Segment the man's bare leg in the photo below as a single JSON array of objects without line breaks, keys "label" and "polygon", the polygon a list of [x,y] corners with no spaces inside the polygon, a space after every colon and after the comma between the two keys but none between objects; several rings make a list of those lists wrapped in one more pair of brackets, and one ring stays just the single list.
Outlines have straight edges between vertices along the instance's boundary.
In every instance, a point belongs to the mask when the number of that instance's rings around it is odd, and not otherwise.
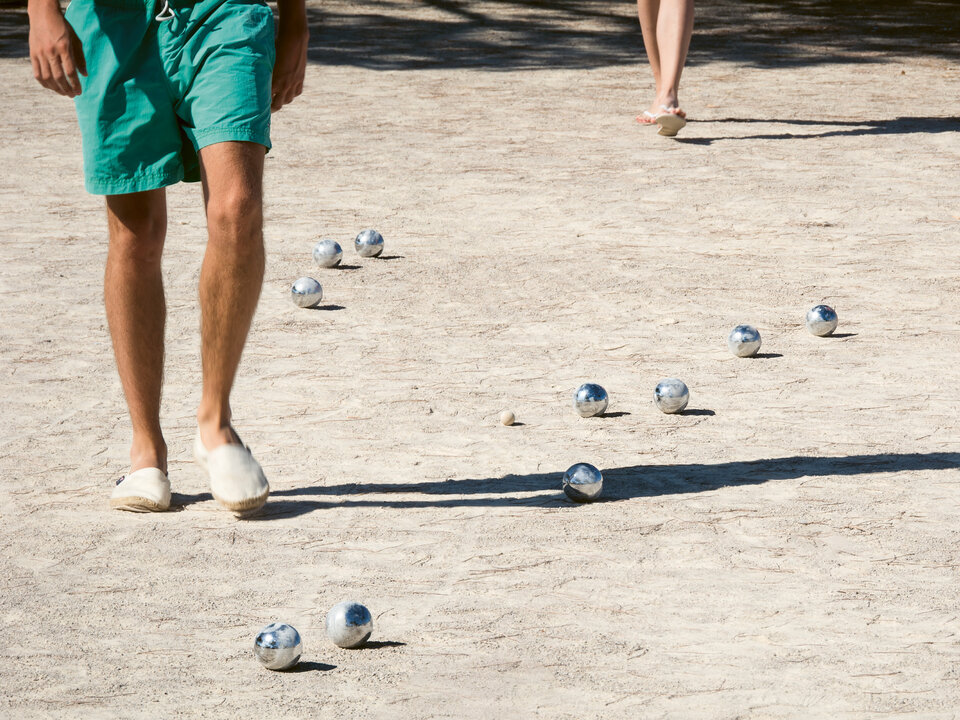
[{"label": "man's bare leg", "polygon": [[166,228],[166,206],[165,191],[161,189],[138,193],[108,196],[106,202],[110,241],[104,283],[105,306],[118,370],[132,423],[131,472],[151,467],[167,471],[167,449],[160,427],[159,416],[164,357],[164,329],[166,312],[161,270],[161,260]]},{"label": "man's bare leg", "polygon": [[203,148],[200,153],[209,238],[200,276],[201,329],[203,386],[198,418],[201,440],[208,451],[225,444],[237,444],[238,440],[231,427],[230,394],[261,291],[265,263],[262,230],[262,179],[265,149],[262,145],[243,142],[223,142]]},{"label": "man's bare leg", "polygon": [[[638,0],[638,14],[648,58],[654,75],[656,97],[647,112],[655,115],[663,112],[663,106],[685,118],[686,114],[679,106],[678,93],[680,79],[687,55],[693,28],[694,16],[694,0]],[[642,115],[637,118],[641,123],[654,123],[653,117]]]}]

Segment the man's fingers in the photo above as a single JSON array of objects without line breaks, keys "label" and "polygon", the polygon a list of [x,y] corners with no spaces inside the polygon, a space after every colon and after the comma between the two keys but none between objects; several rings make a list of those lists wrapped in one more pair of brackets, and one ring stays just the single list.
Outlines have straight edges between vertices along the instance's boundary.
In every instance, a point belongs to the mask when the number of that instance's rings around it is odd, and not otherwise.
[{"label": "man's fingers", "polygon": [[39,75],[38,79],[41,85],[46,88],[52,90],[57,91],[57,87],[53,79],[53,74],[50,63],[49,58],[41,55],[38,59],[39,69]]},{"label": "man's fingers", "polygon": [[40,59],[41,63],[42,84],[46,87],[60,94],[65,94],[68,88],[61,81],[63,74],[58,55],[52,54],[42,55]]},{"label": "man's fingers", "polygon": [[285,86],[276,89],[272,98],[271,109],[274,113],[280,109],[285,105],[290,103],[299,93],[296,89],[290,86]]},{"label": "man's fingers", "polygon": [[42,86],[43,82],[40,68],[40,64],[38,59],[32,52],[30,58],[34,77]]},{"label": "man's fingers", "polygon": [[81,87],[76,67],[69,51],[64,53],[60,57],[60,62],[63,73],[63,82],[67,85],[71,98],[81,93]]},{"label": "man's fingers", "polygon": [[275,109],[279,109],[284,105],[291,103],[297,97],[302,94],[303,88],[302,80],[294,84],[289,84],[284,88],[277,91],[274,97]]},{"label": "man's fingers", "polygon": [[62,95],[68,96],[72,96],[72,89],[67,80],[61,60],[59,56],[53,56],[50,60],[51,73],[54,89]]}]

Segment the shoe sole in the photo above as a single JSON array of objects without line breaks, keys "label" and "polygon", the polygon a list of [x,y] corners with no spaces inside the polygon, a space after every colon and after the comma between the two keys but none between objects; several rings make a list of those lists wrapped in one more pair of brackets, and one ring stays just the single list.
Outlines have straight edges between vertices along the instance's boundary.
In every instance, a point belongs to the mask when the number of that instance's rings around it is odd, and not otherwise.
[{"label": "shoe sole", "polygon": [[220,497],[215,493],[211,493],[216,501],[222,506],[239,518],[249,517],[259,512],[266,503],[269,496],[269,488],[266,493],[256,498],[246,500],[238,502],[229,502]]},{"label": "shoe sole", "polygon": [[146,498],[136,497],[125,497],[121,498],[114,498],[110,500],[111,509],[133,512],[145,513],[150,512],[164,512],[169,509],[169,505],[165,506],[152,500]]},{"label": "shoe sole", "polygon": [[679,115],[671,114],[665,114],[657,117],[656,122],[659,127],[658,135],[668,137],[674,137],[686,124],[686,120]]}]

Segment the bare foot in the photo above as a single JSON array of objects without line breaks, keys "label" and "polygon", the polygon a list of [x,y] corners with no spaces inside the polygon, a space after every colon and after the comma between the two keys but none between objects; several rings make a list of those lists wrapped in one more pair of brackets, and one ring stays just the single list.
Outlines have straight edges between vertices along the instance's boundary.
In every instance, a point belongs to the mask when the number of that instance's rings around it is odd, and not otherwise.
[{"label": "bare foot", "polygon": [[652,108],[637,116],[636,117],[636,121],[641,124],[649,125],[653,125],[656,123],[656,119],[657,111]]},{"label": "bare foot", "polygon": [[677,95],[674,91],[662,95],[658,95],[654,102],[655,110],[653,111],[657,114],[662,114],[666,112],[677,115],[682,118],[686,118],[686,113],[680,108]]}]

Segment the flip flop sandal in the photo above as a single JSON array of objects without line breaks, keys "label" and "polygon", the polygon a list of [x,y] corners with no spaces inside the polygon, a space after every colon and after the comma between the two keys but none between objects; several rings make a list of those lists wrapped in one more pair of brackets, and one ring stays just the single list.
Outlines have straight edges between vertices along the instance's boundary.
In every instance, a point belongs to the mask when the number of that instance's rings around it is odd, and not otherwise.
[{"label": "flip flop sandal", "polygon": [[111,494],[110,504],[113,509],[135,512],[162,512],[169,509],[171,497],[170,483],[166,474],[157,468],[143,468],[120,478],[117,482]]},{"label": "flip flop sandal", "polygon": [[665,112],[656,116],[656,122],[659,127],[658,135],[669,137],[676,136],[679,130],[683,128],[687,123],[685,118],[675,113],[669,112],[669,108],[665,106],[660,106]]},{"label": "flip flop sandal", "polygon": [[646,118],[649,118],[650,122],[645,122],[641,121],[638,116],[637,121],[641,124],[651,126],[656,124],[657,119],[657,115],[649,111],[643,111],[642,116]]}]

